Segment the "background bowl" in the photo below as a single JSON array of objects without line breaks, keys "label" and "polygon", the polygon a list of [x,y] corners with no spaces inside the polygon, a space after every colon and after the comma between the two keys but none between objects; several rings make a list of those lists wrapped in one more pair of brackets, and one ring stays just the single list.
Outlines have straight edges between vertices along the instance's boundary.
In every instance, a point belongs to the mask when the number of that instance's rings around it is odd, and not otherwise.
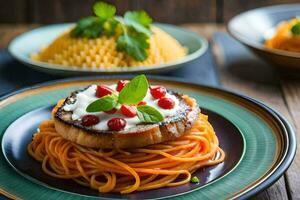
[{"label": "background bowl", "polygon": [[289,20],[296,16],[296,15],[300,15],[300,4],[282,4],[284,5],[279,5],[259,8],[248,11],[238,15],[231,19],[228,25],[228,30],[232,36],[248,47],[256,54],[262,58],[278,67],[284,68],[295,69],[300,70],[300,53],[290,52],[281,50],[266,48],[263,44],[266,38],[270,36],[275,30],[277,24],[284,20]]},{"label": "background bowl", "polygon": [[164,30],[178,40],[182,45],[188,49],[188,55],[181,59],[163,64],[137,67],[133,66],[126,68],[100,69],[84,69],[79,67],[58,65],[35,61],[30,58],[30,54],[40,51],[41,48],[46,46],[50,43],[61,33],[72,26],[74,24],[57,24],[45,26],[31,30],[18,36],[10,43],[8,48],[11,55],[21,62],[37,70],[52,74],[69,75],[86,75],[105,74],[109,74],[140,73],[144,72],[151,73],[166,72],[183,66],[199,57],[205,53],[208,47],[208,43],[205,38],[195,33],[179,27],[167,24],[155,23],[154,25]]}]

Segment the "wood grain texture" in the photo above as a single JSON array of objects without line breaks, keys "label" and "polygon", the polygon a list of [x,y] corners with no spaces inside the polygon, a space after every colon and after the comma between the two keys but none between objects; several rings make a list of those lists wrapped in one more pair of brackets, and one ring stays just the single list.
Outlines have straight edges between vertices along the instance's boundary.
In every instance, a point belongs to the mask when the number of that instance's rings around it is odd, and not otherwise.
[{"label": "wood grain texture", "polygon": [[195,22],[214,22],[216,19],[216,1],[202,0],[190,0],[186,1],[178,0],[151,0],[153,1],[145,0],[141,0],[138,9],[143,9],[147,11],[157,21],[162,22],[180,24],[178,23]]},{"label": "wood grain texture", "polygon": [[275,199],[282,200],[287,200],[288,198],[288,194],[286,190],[282,188],[286,188],[286,185],[284,177],[281,177],[276,183],[266,190],[251,198],[251,200],[277,200]]},{"label": "wood grain texture", "polygon": [[[154,19],[156,21],[168,23],[172,23],[199,22],[214,22],[216,17],[216,1],[202,0],[189,0],[187,1],[177,0],[108,0],[106,2],[114,4],[117,8],[118,14],[123,14],[127,10],[138,10],[142,9],[148,12]],[[29,22],[38,23],[48,23],[69,22],[73,22],[84,16],[92,15],[91,7],[95,1],[93,0],[45,0],[41,1],[37,0],[27,0],[29,3]]]},{"label": "wood grain texture", "polygon": [[[127,10],[142,9],[147,11],[157,21],[179,24],[179,23],[196,22],[226,22],[235,15],[244,11],[247,10],[263,6],[287,3],[299,3],[299,0],[268,0],[264,1],[258,0],[247,0],[243,1],[237,0],[215,0],[211,1],[207,0],[189,0],[185,1],[179,0],[104,0],[115,5],[118,7],[118,14],[122,14]],[[87,16],[91,14],[91,7],[95,0],[42,0],[11,0],[1,4],[0,11],[0,23],[18,23],[22,22],[33,23],[53,23],[77,21],[81,16]]]},{"label": "wood grain texture", "polygon": [[1,1],[0,12],[0,23],[6,22],[4,23],[22,22],[26,22],[27,20],[27,8],[26,0],[11,0],[7,1]]},{"label": "wood grain texture", "polygon": [[[233,16],[246,10],[263,6],[286,3],[296,3],[300,0],[268,0],[264,1],[260,0],[246,0],[242,1],[238,0],[185,0],[187,1],[179,0],[104,0],[117,6],[118,10],[118,14],[122,14],[126,10],[131,9],[143,9],[150,13],[156,21],[179,24],[179,23],[196,22],[226,22]],[[0,9],[0,23],[18,23],[22,22],[33,23],[53,23],[77,21],[81,16],[87,16],[91,14],[91,6],[96,0],[12,0],[2,3]]]},{"label": "wood grain texture", "polygon": [[[299,147],[300,141],[299,132],[300,134],[300,128],[296,128],[295,130],[296,132],[298,148],[297,149],[294,161],[293,162],[287,171],[285,177],[286,177],[286,181],[287,189],[289,192],[290,199],[292,199],[299,200],[300,198],[300,156],[300,151]],[[289,106],[292,106],[292,104],[288,103]],[[298,107],[296,108],[299,108],[299,103],[297,105]]]},{"label": "wood grain texture", "polygon": [[256,8],[265,6],[269,6],[278,4],[293,3],[299,3],[299,0],[263,0],[265,1],[259,0],[242,0],[244,1],[238,0],[224,0],[223,13],[223,22],[227,22],[234,16],[244,11]]},{"label": "wood grain texture", "polygon": [[180,25],[190,30],[203,36],[208,39],[208,40],[212,42],[212,38],[214,33],[217,31],[224,31],[226,30],[225,26],[221,24],[209,23],[205,23],[200,25],[198,24],[184,24]]},{"label": "wood grain texture", "polygon": [[34,24],[28,25],[23,25],[21,24],[15,25],[1,24],[0,27],[0,48],[7,48],[8,45],[11,40],[18,35],[22,33],[38,26],[39,25]]},{"label": "wood grain texture", "polygon": [[300,81],[298,80],[289,80],[288,78],[284,77],[281,81],[281,85],[288,108],[290,112],[293,117],[295,126],[299,129],[300,127]]},{"label": "wood grain texture", "polygon": [[287,176],[286,177],[288,189],[290,190],[290,195],[292,199],[300,199],[300,172],[300,150],[299,146],[300,142],[300,135],[299,137],[300,131],[300,81],[298,80],[289,80],[288,78],[284,77],[281,81],[281,86],[287,106],[293,118],[293,120],[295,127],[297,138],[297,142],[298,146],[294,162],[292,164],[287,172]]}]

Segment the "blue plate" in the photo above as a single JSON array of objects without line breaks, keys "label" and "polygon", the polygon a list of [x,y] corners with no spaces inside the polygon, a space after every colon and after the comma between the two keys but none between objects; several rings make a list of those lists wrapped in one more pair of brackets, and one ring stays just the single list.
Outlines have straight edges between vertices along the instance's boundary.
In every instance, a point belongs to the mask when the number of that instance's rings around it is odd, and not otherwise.
[{"label": "blue plate", "polygon": [[188,55],[182,59],[167,63],[148,66],[142,66],[138,67],[132,66],[128,68],[99,69],[85,69],[73,66],[66,66],[46,63],[32,60],[29,56],[33,53],[39,52],[41,48],[46,46],[52,42],[61,33],[70,28],[73,24],[67,23],[69,24],[59,24],[44,26],[22,34],[15,38],[10,44],[8,48],[11,55],[21,62],[37,70],[53,74],[69,75],[110,74],[139,73],[146,72],[153,73],[169,71],[183,66],[199,57],[205,53],[208,47],[208,43],[205,38],[197,34],[182,28],[176,26],[165,24],[156,23],[155,25],[168,33],[178,40],[182,45],[188,49]]}]

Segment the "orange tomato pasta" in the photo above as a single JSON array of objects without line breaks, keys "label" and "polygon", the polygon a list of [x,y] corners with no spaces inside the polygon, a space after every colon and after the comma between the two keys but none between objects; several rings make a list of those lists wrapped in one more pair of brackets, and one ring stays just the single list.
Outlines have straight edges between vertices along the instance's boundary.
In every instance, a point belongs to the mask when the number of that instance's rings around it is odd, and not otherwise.
[{"label": "orange tomato pasta", "polygon": [[273,37],[265,41],[265,46],[269,48],[277,49],[282,50],[294,52],[300,52],[300,36],[296,35],[294,35],[291,33],[291,29],[298,21],[297,19],[293,19],[289,21],[285,21],[279,24]]},{"label": "orange tomato pasta", "polygon": [[78,145],[67,140],[62,137],[55,131],[54,122],[50,120],[42,122],[39,128],[39,132],[35,133],[32,141],[28,146],[28,153],[38,161],[42,163],[42,168],[45,173],[56,178],[67,179],[72,179],[80,184],[97,190],[102,193],[109,192],[117,192],[123,194],[146,190],[183,185],[189,182],[193,173],[198,169],[207,166],[215,165],[224,161],[225,155],[224,151],[219,146],[218,139],[206,115],[200,114],[199,120],[195,123],[190,132],[175,140],[152,145],[136,149],[116,150],[105,150],[88,148]]}]

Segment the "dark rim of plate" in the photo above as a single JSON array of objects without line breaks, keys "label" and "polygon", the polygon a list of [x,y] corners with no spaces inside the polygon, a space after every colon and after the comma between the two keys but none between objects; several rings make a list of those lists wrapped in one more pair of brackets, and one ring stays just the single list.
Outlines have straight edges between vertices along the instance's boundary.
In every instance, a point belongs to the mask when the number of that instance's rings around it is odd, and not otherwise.
[{"label": "dark rim of plate", "polygon": [[[236,93],[226,89],[221,89],[216,87],[203,84],[192,83],[186,79],[182,78],[178,78],[154,75],[147,75],[150,79],[166,81],[171,81],[199,86],[204,87],[226,93],[238,97],[255,104],[265,110],[275,118],[278,122],[283,124],[286,129],[286,136],[289,140],[284,143],[288,143],[287,148],[285,154],[274,171],[257,185],[253,188],[242,192],[233,198],[247,199],[253,196],[259,192],[267,188],[277,181],[288,168],[291,164],[295,156],[297,146],[295,133],[292,127],[285,118],[278,112],[266,105],[260,101],[244,95]],[[0,97],[0,101],[19,93],[56,83],[64,83],[72,81],[85,80],[93,80],[110,79],[123,78],[128,79],[133,77],[133,75],[113,75],[111,76],[95,76],[81,77],[61,79],[57,80],[49,81],[24,88],[11,93]]]}]

